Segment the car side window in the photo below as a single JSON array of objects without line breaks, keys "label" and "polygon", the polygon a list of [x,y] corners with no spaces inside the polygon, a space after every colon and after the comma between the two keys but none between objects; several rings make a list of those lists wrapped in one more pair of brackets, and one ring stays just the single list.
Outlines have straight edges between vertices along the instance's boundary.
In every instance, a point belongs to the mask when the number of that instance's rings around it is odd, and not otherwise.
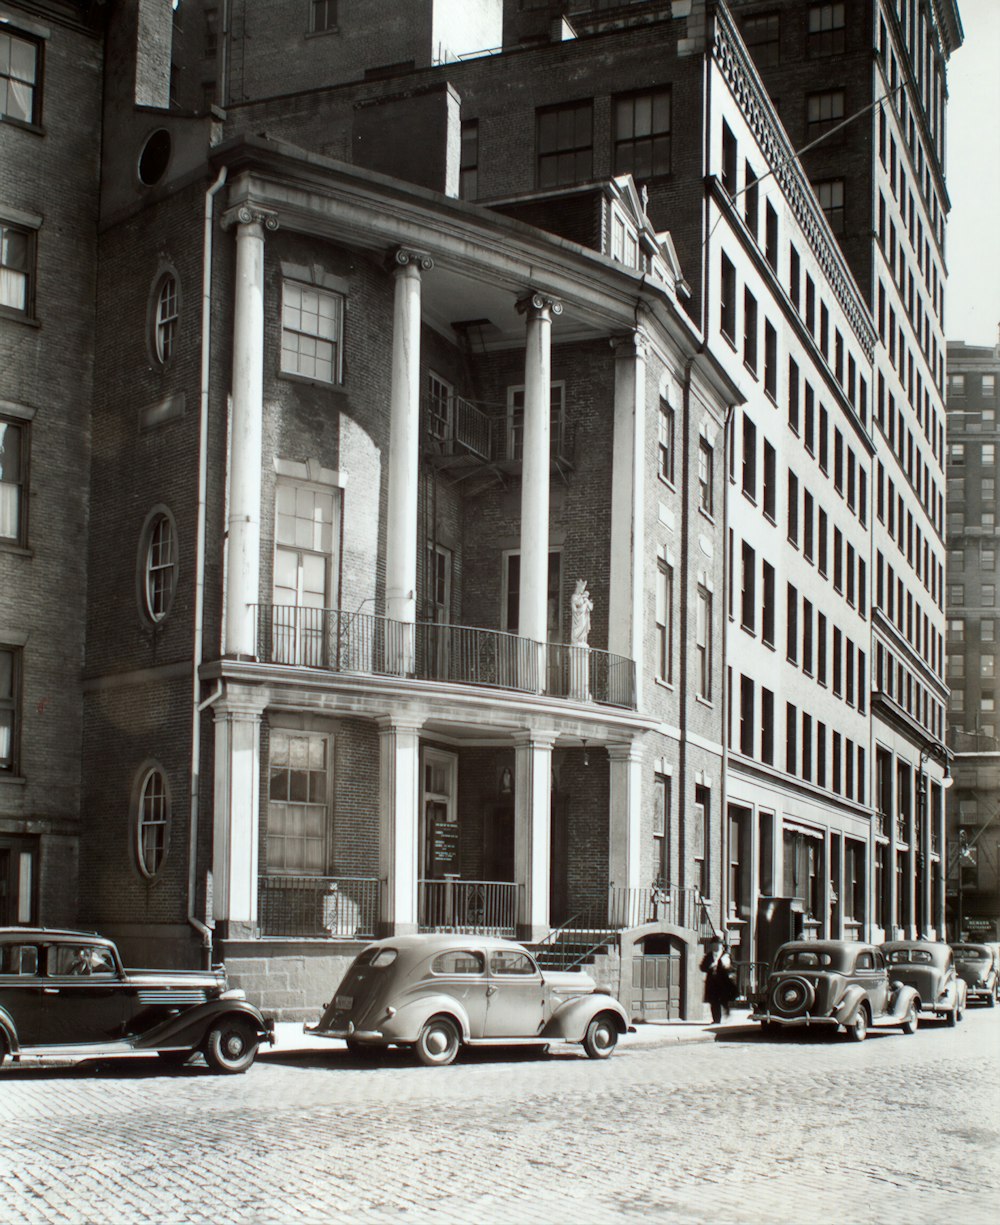
[{"label": "car side window", "polygon": [[108,949],[100,946],[68,945],[54,946],[50,951],[49,972],[51,976],[83,977],[109,977],[115,974],[114,958]]},{"label": "car side window", "polygon": [[38,950],[36,946],[30,945],[14,945],[6,945],[0,952],[0,974],[24,977],[36,976],[38,972]]},{"label": "car side window", "polygon": [[873,953],[865,951],[858,954],[856,962],[856,971],[872,971],[875,967]]},{"label": "car side window", "polygon": [[925,950],[912,950],[911,955],[911,959],[914,964],[931,964],[933,959],[930,952]]},{"label": "car side window", "polygon": [[537,972],[535,965],[531,958],[525,953],[518,951],[501,950],[491,953],[490,962],[490,970],[493,975],[533,975]]},{"label": "car side window", "polygon": [[485,970],[485,959],[481,953],[465,950],[450,950],[436,956],[431,965],[431,974],[444,975],[482,975]]}]

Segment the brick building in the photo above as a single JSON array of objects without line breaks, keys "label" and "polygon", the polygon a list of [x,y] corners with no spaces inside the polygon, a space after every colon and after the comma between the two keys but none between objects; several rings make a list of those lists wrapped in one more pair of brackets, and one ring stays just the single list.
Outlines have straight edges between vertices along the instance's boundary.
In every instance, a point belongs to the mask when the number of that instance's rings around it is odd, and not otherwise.
[{"label": "brick building", "polygon": [[[913,762],[936,772],[943,714],[943,570],[938,566],[941,446],[939,325],[893,252],[888,291],[857,205],[795,160],[794,90],[830,71],[892,73],[902,27],[860,3],[871,29],[846,58],[807,39],[802,7],[842,19],[844,4],[781,5],[780,60],[753,65],[742,36],[760,59],[756,7],[691,0],[560,4],[522,0],[375,4],[134,0],[106,11],[101,163],[91,183],[93,354],[86,577],[85,655],[76,728],[83,747],[78,917],[119,937],[129,958],[188,961],[220,955],[267,1008],[289,1016],[311,1012],[359,941],[376,931],[478,927],[559,944],[564,923],[610,949],[600,969],[637,1015],[692,1014],[700,1006],[696,954],[706,932],[725,928],[744,963],[762,959],[781,930],[836,936],[941,927],[940,842],[914,845]],[[941,208],[933,233],[897,169],[910,115],[869,111],[872,142],[851,142],[850,176],[880,184],[882,149],[915,238],[939,246],[946,202],[936,160],[919,162]],[[30,660],[18,655],[8,706],[26,742]],[[886,777],[910,798],[903,825],[879,825]],[[961,33],[951,4],[932,25],[941,63]],[[920,261],[940,310],[941,264],[920,244]],[[809,137],[839,120],[830,100],[807,118]],[[903,594],[885,576],[909,557]],[[913,339],[918,319],[935,388]]]},{"label": "brick building", "polygon": [[973,939],[997,940],[1000,908],[1000,742],[998,737],[996,676],[997,606],[996,579],[998,534],[996,493],[997,393],[1000,376],[1000,346],[988,347],[949,341],[947,348],[948,387],[947,524],[948,564],[947,607],[947,673],[949,688],[948,745],[953,754],[954,786],[948,794],[949,867],[947,881],[950,930]]},{"label": "brick building", "polygon": [[67,923],[76,917],[76,866],[81,804],[82,677],[84,650],[90,441],[94,370],[94,309],[99,182],[98,157],[102,84],[102,37],[85,4],[55,3],[0,8],[0,343],[0,923]]}]

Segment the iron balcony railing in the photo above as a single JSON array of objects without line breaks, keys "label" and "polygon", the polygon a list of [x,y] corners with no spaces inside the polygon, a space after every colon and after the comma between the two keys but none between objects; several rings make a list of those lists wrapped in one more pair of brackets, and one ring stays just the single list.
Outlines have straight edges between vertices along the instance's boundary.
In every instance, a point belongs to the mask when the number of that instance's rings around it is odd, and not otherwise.
[{"label": "iron balcony railing", "polygon": [[516,933],[518,885],[511,882],[453,880],[421,880],[419,884],[419,901],[418,922],[420,931],[455,932],[484,934],[513,937]]},{"label": "iron balcony railing", "polygon": [[[503,464],[520,464],[523,459],[523,417],[494,412],[488,413],[474,403],[458,396],[446,398],[425,397],[422,406],[424,440],[430,453],[449,456],[470,455],[486,463]],[[550,460],[556,464],[570,464],[573,459],[575,437],[573,426],[562,413],[553,412],[550,422]]]},{"label": "iron balcony railing", "polygon": [[322,669],[335,672],[410,677],[415,679],[502,688],[635,709],[635,661],[587,646],[544,643],[496,630],[428,622],[410,624],[368,614],[329,609],[264,604],[256,606],[257,639],[256,654],[260,662]]},{"label": "iron balcony railing", "polygon": [[380,909],[381,883],[379,879],[368,877],[330,877],[268,874],[258,877],[258,928],[260,937],[340,938],[374,939]]},{"label": "iron balcony railing", "polygon": [[908,824],[907,817],[903,814],[897,814],[896,819],[896,840],[900,843],[908,843]]},{"label": "iron balcony railing", "polygon": [[875,832],[877,836],[884,837],[888,837],[889,821],[889,813],[882,811],[876,811],[874,815],[875,819]]}]

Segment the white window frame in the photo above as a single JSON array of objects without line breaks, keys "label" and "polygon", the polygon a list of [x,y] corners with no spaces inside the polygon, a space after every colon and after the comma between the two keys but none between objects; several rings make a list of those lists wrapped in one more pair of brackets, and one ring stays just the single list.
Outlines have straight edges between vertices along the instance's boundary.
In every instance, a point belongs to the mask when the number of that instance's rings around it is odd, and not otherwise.
[{"label": "white window frame", "polygon": [[155,295],[153,334],[153,347],[158,362],[162,365],[167,364],[174,355],[176,348],[180,306],[180,296],[179,283],[176,273],[167,270],[158,280]]},{"label": "white window frame", "polygon": [[[518,626],[516,630],[510,628],[508,614],[510,590],[510,581],[509,574],[511,557],[521,557],[521,549],[509,549],[502,552],[500,625],[503,632],[520,634],[520,612],[518,608]],[[564,578],[562,556],[562,546],[549,548],[549,566],[553,556],[558,557],[558,571],[557,616],[555,626],[548,617],[548,641],[558,643],[561,639],[563,620],[563,598]]]},{"label": "white window frame", "polygon": [[[427,841],[428,827],[428,804],[443,805],[445,812],[444,821],[449,824],[457,823],[458,817],[457,799],[458,765],[458,754],[437,749],[424,747],[421,752],[420,786],[421,790],[420,823],[420,848],[419,879],[428,879],[428,850]],[[446,791],[434,791],[427,787],[427,767],[442,766],[445,772]]]},{"label": "white window frame", "polygon": [[[267,849],[266,875],[273,876],[324,877],[327,872],[331,831],[331,798],[333,794],[334,740],[333,734],[278,726],[271,728],[267,768],[268,819],[265,836]],[[292,741],[302,740],[307,746],[305,770],[307,775],[322,774],[325,780],[323,800],[293,800],[290,795],[287,799],[272,798],[272,771],[278,769],[288,771],[290,793],[293,765]],[[310,842],[320,847],[319,865],[309,865],[307,855],[297,856],[298,863],[288,867],[287,846],[296,835],[289,832],[287,820],[294,808],[304,809],[303,816],[318,815],[323,828],[319,835],[307,831],[300,835],[304,848]],[[284,739],[288,741],[288,763],[281,761],[275,766],[275,745]],[[317,768],[312,765],[312,744],[321,745],[322,763]],[[280,842],[284,851],[281,867],[276,866],[275,851]],[[276,814],[281,814],[283,823],[280,830],[274,829]]]},{"label": "white window frame", "polygon": [[[523,458],[524,384],[507,387],[507,458],[520,462]],[[554,444],[560,432],[565,426],[565,380],[550,382],[550,450]]]},{"label": "white window frame", "polygon": [[429,437],[439,441],[445,441],[453,438],[453,428],[455,389],[453,385],[432,370],[428,370],[427,388],[427,411],[426,415],[427,433]]},{"label": "white window frame", "polygon": [[[283,617],[275,611],[272,650],[275,662],[319,665],[323,663],[325,650],[324,615],[320,610],[318,617],[298,610],[335,609],[339,607],[339,566],[342,513],[342,492],[338,485],[280,475],[275,485],[274,538],[272,581],[272,602],[276,610],[280,607],[297,610]],[[280,603],[278,599],[279,557],[284,553],[296,556],[296,575],[293,604]],[[323,567],[323,593],[320,605],[303,601],[306,591],[303,582],[308,557],[320,559]],[[315,499],[329,499],[330,519],[316,520],[315,511],[309,516],[288,513],[281,505],[286,495],[290,495],[297,511],[301,494]],[[299,525],[314,532],[313,540],[309,542],[297,538]],[[284,520],[288,520],[296,530],[296,538],[286,539],[283,535]],[[321,535],[318,542],[315,535],[318,528]],[[282,590],[292,590],[283,582]],[[328,542],[322,538],[328,532]]]},{"label": "white window frame", "polygon": [[[0,542],[12,546],[25,546],[27,537],[27,501],[29,485],[29,460],[30,428],[29,421],[0,415]],[[17,441],[17,465],[10,459],[4,464],[4,456],[8,448],[8,439]],[[9,447],[10,456],[14,455],[12,442]]]},{"label": "white window frame", "polygon": [[657,648],[656,670],[658,680],[669,686],[673,684],[674,628],[674,586],[675,576],[674,567],[668,558],[658,557],[655,578],[655,613]]},{"label": "white window frame", "polygon": [[[165,771],[157,764],[152,764],[144,770],[138,789],[135,816],[135,850],[138,869],[143,877],[151,880],[159,873],[166,859],[168,850],[171,808],[170,790]],[[151,833],[158,843],[154,841],[151,860],[147,837]]]},{"label": "white window frame", "polygon": [[143,593],[146,616],[155,624],[161,623],[168,615],[176,592],[178,575],[178,556],[176,524],[171,513],[165,508],[157,508],[150,516],[144,534]]},{"label": "white window frame", "polygon": [[[345,299],[343,294],[286,276],[282,283],[280,373],[331,385],[342,384]],[[316,325],[307,327],[307,321],[313,319]],[[294,346],[287,342],[294,337]]]}]

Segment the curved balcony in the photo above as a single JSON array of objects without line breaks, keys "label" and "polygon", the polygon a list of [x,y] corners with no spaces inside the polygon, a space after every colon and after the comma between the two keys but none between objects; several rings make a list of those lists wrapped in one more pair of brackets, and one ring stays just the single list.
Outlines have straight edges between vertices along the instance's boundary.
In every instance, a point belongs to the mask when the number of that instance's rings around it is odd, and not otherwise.
[{"label": "curved balcony", "polygon": [[292,606],[256,605],[256,656],[259,662],[343,673],[402,677],[453,684],[501,688],[635,710],[635,661],[587,646],[543,643],[496,630],[427,622],[411,624],[377,616],[341,610]]}]

